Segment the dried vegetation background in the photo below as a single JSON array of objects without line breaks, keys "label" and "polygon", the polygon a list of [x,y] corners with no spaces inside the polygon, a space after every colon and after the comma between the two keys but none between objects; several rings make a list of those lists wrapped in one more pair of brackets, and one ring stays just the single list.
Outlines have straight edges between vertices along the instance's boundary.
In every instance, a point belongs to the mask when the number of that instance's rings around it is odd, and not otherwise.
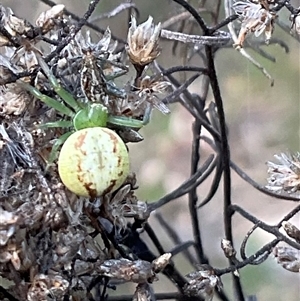
[{"label": "dried vegetation background", "polygon": [[[284,217],[299,228],[298,186],[290,192],[267,190],[267,161],[273,161],[273,154],[299,151],[299,39],[295,30],[290,34],[290,11],[282,7],[274,24],[275,30],[267,47],[262,32],[259,37],[248,35],[242,49],[247,51],[270,75],[271,80],[231,46],[237,42],[230,39],[226,44],[198,45],[192,42],[186,44],[168,39],[160,39],[161,55],[154,61],[165,69],[177,66],[203,67],[210,51],[216,68],[217,78],[210,73],[209,77],[213,84],[211,89],[207,76],[200,75],[186,88],[190,93],[168,99],[171,113],[166,116],[154,109],[150,123],[138,132],[145,138],[141,143],[128,143],[132,170],[136,175],[138,189],[133,192],[140,201],[147,202],[150,216],[145,223],[136,216],[124,220],[132,225],[121,231],[109,217],[107,227],[95,226],[98,212],[85,205],[95,201],[79,199],[67,191],[66,199],[60,199],[65,190],[60,184],[55,165],[45,174],[45,161],[51,148],[43,148],[44,138],[34,141],[44,152],[36,158],[27,157],[33,150],[22,148],[30,142],[22,127],[13,127],[14,122],[21,124],[22,116],[1,118],[1,138],[5,142],[1,152],[1,205],[3,218],[0,222],[1,230],[1,300],[205,300],[299,300],[299,263],[298,259],[299,241],[298,230],[284,223],[286,232],[279,228]],[[138,25],[153,16],[155,24],[168,20],[174,16],[184,14],[181,20],[165,29],[199,36],[203,34],[199,25],[184,8],[184,1],[140,1],[134,4],[139,12]],[[219,123],[220,113],[220,102],[224,105],[231,160],[256,182],[250,183],[231,169],[231,184],[229,181],[225,134],[217,144],[203,127],[202,120],[187,111],[189,106],[198,117],[201,110],[205,111],[213,128],[222,133]],[[232,1],[186,1],[196,10],[209,26],[214,26],[226,18],[226,8]],[[41,1],[9,1],[1,2],[4,7],[10,7],[18,17],[25,18],[33,24],[41,12],[50,8]],[[108,25],[114,36],[126,40],[131,10],[126,10],[111,18],[104,18],[94,23],[104,31]],[[32,102],[26,113],[25,128],[46,111],[47,107],[32,98]],[[86,13],[90,1],[61,1],[68,11],[81,18]],[[163,273],[159,273],[157,282],[153,265],[147,264],[160,255],[170,253],[174,256]],[[172,192],[199,170],[198,180],[202,173],[210,173],[200,185],[181,187],[182,196],[175,197]],[[172,82],[174,91],[197,73],[180,71],[174,74],[177,83],[165,76],[164,80]],[[92,16],[100,15],[118,6],[122,1],[100,1]],[[6,132],[13,141],[13,147],[22,147],[17,165],[8,149]],[[298,1],[255,1],[281,5],[285,2],[297,11]],[[141,269],[126,280],[121,271],[134,270],[136,264]],[[231,12],[235,34],[239,35],[241,25]],[[134,78],[136,71],[132,67],[127,75],[129,80]],[[33,165],[25,171],[11,168],[17,166]],[[103,36],[91,30],[96,42]],[[236,252],[229,246],[220,244],[233,241]],[[286,162],[299,163],[299,158],[295,157]],[[209,201],[202,208],[196,209],[205,199]],[[40,184],[39,188],[30,189],[37,180]],[[120,78],[118,85],[124,85],[127,79]],[[43,191],[43,183],[53,191]],[[215,96],[219,86],[222,98]],[[120,258],[126,258],[131,261],[122,264]],[[219,30],[229,32],[226,24]],[[292,249],[274,248],[291,245]],[[214,190],[214,183],[219,181],[220,185]],[[242,211],[230,203],[241,205]],[[130,179],[131,187],[135,187],[134,180]],[[13,187],[13,191],[6,192],[7,187]],[[213,153],[216,161],[209,161]],[[36,114],[36,103],[41,111]],[[206,108],[200,108],[191,99]],[[255,227],[254,233],[246,233]],[[202,103],[195,93],[203,99]],[[246,251],[243,258],[243,247]]]}]

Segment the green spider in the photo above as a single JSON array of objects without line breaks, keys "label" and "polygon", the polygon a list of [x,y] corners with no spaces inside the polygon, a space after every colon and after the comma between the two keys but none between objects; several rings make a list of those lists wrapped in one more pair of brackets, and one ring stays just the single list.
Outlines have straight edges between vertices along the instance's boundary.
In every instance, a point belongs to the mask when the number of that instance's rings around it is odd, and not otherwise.
[{"label": "green spider", "polygon": [[105,127],[109,126],[112,127],[138,130],[146,124],[149,120],[149,114],[146,112],[144,120],[140,120],[129,117],[121,116],[113,116],[108,113],[108,109],[103,105],[99,103],[92,103],[88,101],[84,103],[77,101],[72,94],[67,91],[61,86],[48,66],[41,56],[37,54],[36,57],[39,64],[49,81],[51,86],[57,94],[65,103],[65,104],[42,93],[37,89],[29,84],[25,83],[24,81],[18,80],[19,84],[37,98],[50,107],[53,108],[63,115],[69,117],[71,120],[61,120],[53,122],[49,122],[40,126],[43,128],[69,128],[72,130],[65,133],[57,139],[53,146],[49,156],[47,168],[53,163],[57,156],[58,150],[60,147],[74,131],[87,128],[96,127]]}]

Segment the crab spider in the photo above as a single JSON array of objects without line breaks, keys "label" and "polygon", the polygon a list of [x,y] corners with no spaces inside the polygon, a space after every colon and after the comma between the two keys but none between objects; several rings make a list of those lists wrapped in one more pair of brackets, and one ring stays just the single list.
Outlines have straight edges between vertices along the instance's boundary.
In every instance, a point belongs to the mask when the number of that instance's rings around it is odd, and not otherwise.
[{"label": "crab spider", "polygon": [[16,81],[34,96],[50,107],[53,108],[63,115],[69,117],[71,120],[62,120],[46,123],[41,126],[44,128],[70,128],[71,130],[58,138],[54,144],[50,153],[47,165],[48,166],[56,159],[58,150],[60,147],[74,131],[76,131],[87,128],[102,127],[111,127],[124,128],[138,130],[149,121],[150,113],[146,110],[145,115],[143,120],[140,120],[123,116],[114,116],[108,113],[108,109],[103,105],[99,103],[92,103],[88,101],[84,103],[77,101],[72,94],[67,91],[61,86],[48,66],[41,56],[37,54],[36,56],[39,64],[49,81],[54,90],[57,94],[64,102],[61,102],[42,93],[36,88],[21,80]]}]

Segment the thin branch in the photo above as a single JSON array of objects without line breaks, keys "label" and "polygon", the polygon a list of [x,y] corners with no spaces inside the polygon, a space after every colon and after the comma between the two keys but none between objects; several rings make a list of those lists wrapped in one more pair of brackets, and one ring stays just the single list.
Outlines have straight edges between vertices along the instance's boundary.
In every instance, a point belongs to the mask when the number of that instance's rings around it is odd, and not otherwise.
[{"label": "thin branch", "polygon": [[[195,187],[190,190],[188,195],[189,197],[189,209],[192,223],[193,235],[196,245],[196,252],[198,259],[199,263],[203,264],[208,263],[207,259],[204,253],[199,224],[197,207],[198,197],[196,187]],[[202,124],[199,120],[195,120],[192,127],[193,137],[192,151],[191,160],[191,175],[196,174],[197,170],[200,159],[200,136],[202,128]]]},{"label": "thin branch", "polygon": [[204,20],[197,11],[197,10],[192,7],[189,3],[184,0],[172,0],[182,6],[184,8],[194,17],[196,21],[199,25],[205,35],[208,34],[209,29]]},{"label": "thin branch", "polygon": [[271,226],[263,222],[252,215],[237,205],[233,205],[229,208],[234,212],[237,212],[246,219],[250,221],[254,224],[257,224],[259,228],[260,228],[265,231],[272,234],[278,239],[285,242],[291,246],[299,250],[300,250],[300,244],[290,239],[286,236],[281,233],[278,229],[278,226]]},{"label": "thin branch", "polygon": [[204,181],[207,177],[213,170],[215,167],[216,158],[212,154],[204,163],[198,171],[194,174],[186,181],[182,184],[176,189],[170,193],[166,195],[156,202],[148,205],[148,211],[149,213],[165,205],[171,201],[182,196],[188,192],[192,188],[197,186]]},{"label": "thin branch", "polygon": [[264,187],[265,186],[260,185],[256,182],[243,171],[242,169],[238,167],[239,166],[232,161],[230,163],[232,169],[243,179],[255,188],[261,192],[262,192],[267,195],[277,198],[277,199],[294,201],[295,202],[299,202],[300,200],[300,198],[298,197],[287,194],[279,194],[271,191]]}]

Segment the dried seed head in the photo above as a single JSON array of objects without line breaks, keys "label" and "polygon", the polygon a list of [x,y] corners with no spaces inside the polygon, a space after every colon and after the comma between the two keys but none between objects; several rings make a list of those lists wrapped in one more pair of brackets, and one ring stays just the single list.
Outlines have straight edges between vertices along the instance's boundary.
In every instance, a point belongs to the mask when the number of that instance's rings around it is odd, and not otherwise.
[{"label": "dried seed head", "polygon": [[104,253],[101,249],[97,244],[97,243],[94,239],[89,236],[88,235],[80,245],[79,248],[80,257],[86,261],[94,260],[104,258]]},{"label": "dried seed head", "polygon": [[294,239],[299,243],[300,243],[300,230],[295,226],[291,223],[289,222],[282,222],[282,226],[285,231],[287,234],[289,236]]},{"label": "dried seed head", "polygon": [[89,273],[92,274],[94,266],[94,264],[90,262],[88,262],[81,260],[76,260],[74,266],[74,271],[77,276]]},{"label": "dried seed head", "polygon": [[148,64],[158,57],[160,50],[158,42],[161,29],[161,24],[154,26],[153,19],[150,15],[147,21],[137,26],[135,17],[132,16],[131,21],[131,26],[128,32],[126,49],[129,57],[131,61],[134,65],[138,65],[143,66]]},{"label": "dried seed head", "polygon": [[163,103],[159,97],[159,95],[160,95],[167,92],[171,85],[169,82],[165,81],[158,81],[154,79],[152,79],[148,76],[145,76],[140,80],[139,85],[137,88],[138,90],[139,102],[141,103],[145,101],[149,103],[154,107],[164,114],[166,114],[170,113],[170,111],[168,107]]},{"label": "dried seed head", "polygon": [[162,271],[169,263],[171,259],[172,255],[171,253],[166,253],[153,260],[152,263],[153,269],[155,273],[158,273]]},{"label": "dried seed head", "polygon": [[69,282],[60,276],[58,275],[51,275],[37,274],[34,278],[31,286],[29,289],[27,296],[28,301],[45,301],[49,300],[49,296],[53,297],[54,300],[62,300],[64,295],[65,295],[69,286]]},{"label": "dried seed head", "polygon": [[132,301],[148,301],[155,300],[155,297],[153,288],[147,283],[140,283],[142,284],[138,284],[135,291]]},{"label": "dried seed head", "polygon": [[[87,32],[85,39],[80,32],[75,36],[75,41],[67,46],[66,49],[67,58],[71,59],[75,56],[79,64],[80,74],[81,89],[87,100],[94,102],[101,103],[107,107],[111,114],[111,104],[112,100],[110,98],[114,99],[117,97],[126,98],[123,90],[118,88],[113,81],[113,79],[126,73],[128,68],[119,62],[120,57],[120,53],[116,54],[113,53],[117,47],[117,43],[111,43],[111,32],[109,28],[107,28],[102,38],[96,43],[92,42],[89,32]],[[78,60],[79,56],[83,59]]]},{"label": "dried seed head", "polygon": [[[17,67],[10,62],[10,59],[14,52],[8,51],[4,53],[6,54],[4,55],[0,55],[0,72],[1,74],[0,85],[4,85],[8,82],[6,81],[12,81],[16,80],[15,75],[16,72],[19,71],[23,71],[19,69],[17,69]],[[6,48],[9,49],[11,48]]]},{"label": "dried seed head", "polygon": [[87,31],[85,37],[80,30],[73,40],[66,46],[64,50],[64,54],[63,63],[59,61],[58,64],[62,64],[63,67],[67,62],[69,60],[76,58],[83,58],[83,65],[84,63],[84,59],[87,54],[91,55],[100,60],[108,61],[107,60],[113,61],[119,59],[119,54],[113,54],[117,47],[117,42],[111,42],[111,32],[109,28],[107,28],[104,33],[101,39],[96,43],[92,41],[89,30]]},{"label": "dried seed head", "polygon": [[28,32],[32,29],[32,27],[29,22],[23,19],[16,17],[13,12],[10,8],[4,8],[2,5],[0,8],[1,16],[2,16],[1,20],[1,24],[8,33],[13,37],[17,35],[21,35]]},{"label": "dried seed head", "polygon": [[115,51],[117,46],[117,42],[112,42],[111,39],[111,31],[109,27],[107,27],[101,39],[96,43],[93,42],[91,38],[90,33],[88,30],[85,38],[80,31],[75,37],[75,42],[72,47],[77,47],[77,51],[81,53],[88,51],[92,52],[95,56],[99,56],[104,54],[107,55],[107,59],[111,59],[113,58],[108,55],[112,55],[114,51]]},{"label": "dried seed head", "polygon": [[86,232],[77,228],[72,226],[69,226],[65,228],[61,228],[58,232],[55,238],[55,246],[56,244],[55,252],[57,256],[57,263],[58,265],[63,264],[68,265],[70,262],[74,257],[79,250],[80,246],[83,242],[84,241],[86,236]]},{"label": "dried seed head", "polygon": [[17,271],[20,270],[21,266],[21,261],[18,254],[20,252],[18,251],[13,251],[12,253],[11,262],[14,267]]},{"label": "dried seed head", "polygon": [[219,277],[215,275],[213,268],[207,265],[200,265],[198,271],[191,273],[185,276],[189,279],[188,284],[185,285],[184,290],[187,295],[191,297],[198,297],[205,298],[205,301],[211,301],[213,297],[215,288],[219,288],[222,287],[222,283]]},{"label": "dried seed head", "polygon": [[274,12],[269,11],[269,4],[264,5],[261,3],[254,3],[246,0],[244,1],[238,1],[234,3],[233,8],[235,13],[239,15],[242,21],[242,26],[239,33],[238,39],[234,45],[234,47],[239,48],[243,47],[243,44],[245,40],[246,36],[249,32],[253,32],[256,37],[260,36],[265,31],[265,42],[268,43],[270,39],[274,29],[274,21],[277,16]]},{"label": "dried seed head", "polygon": [[150,262],[141,260],[132,261],[124,258],[118,260],[112,259],[114,260],[107,260],[98,266],[95,267],[96,271],[101,275],[109,277],[126,281],[129,281],[137,283],[151,282],[156,279],[154,271],[152,269],[152,265]]},{"label": "dried seed head", "polygon": [[267,162],[269,178],[268,179],[268,184],[266,188],[273,191],[278,192],[286,191],[290,193],[294,193],[300,189],[300,153],[292,154],[286,154],[282,153],[282,154],[273,156],[281,163],[277,164],[269,161]]},{"label": "dried seed head", "polygon": [[16,230],[16,225],[19,219],[19,216],[12,212],[6,211],[1,208],[0,209],[0,246],[2,246],[6,245],[8,241],[14,234]]},{"label": "dried seed head", "polygon": [[279,264],[285,269],[292,272],[300,272],[300,255],[299,250],[294,249],[290,247],[289,247],[278,246],[273,249],[273,253],[276,259],[277,259],[277,263]]},{"label": "dried seed head", "polygon": [[40,27],[41,27],[43,33],[45,33],[49,31],[53,28],[55,24],[54,20],[59,18],[63,15],[63,11],[65,7],[63,4],[59,4],[52,7],[48,10],[40,14],[36,21],[36,25]]},{"label": "dried seed head", "polygon": [[138,200],[134,193],[136,181],[135,176],[136,175],[130,174],[129,175],[123,184],[116,193],[109,193],[104,196],[102,203],[102,211],[105,211],[106,218],[110,219],[110,220],[116,227],[116,229],[121,230],[126,228],[128,222],[127,222],[126,218],[136,218],[140,220],[145,220],[149,217],[149,213],[147,210],[147,204],[143,202]]},{"label": "dried seed head", "polygon": [[297,33],[299,36],[300,34],[300,14],[296,14],[298,15],[292,15],[290,19],[291,19],[292,23],[291,29]]},{"label": "dried seed head", "polygon": [[13,266],[15,270],[19,271],[21,268],[21,260],[19,256],[19,254],[21,251],[20,247],[19,249],[18,247],[14,240],[11,240],[6,246],[1,248],[0,263],[11,263]]},{"label": "dried seed head", "polygon": [[15,250],[16,249],[15,245],[8,245],[10,246],[3,247],[1,248],[0,259],[0,263],[6,263],[11,261],[12,257],[12,250]]},{"label": "dried seed head", "polygon": [[232,258],[236,256],[236,252],[232,245],[232,244],[229,240],[225,239],[222,239],[221,242],[221,247],[224,253],[227,258]]},{"label": "dried seed head", "polygon": [[[4,54],[8,56],[0,55],[0,71],[1,75],[0,86],[0,115],[4,116],[9,115],[19,115],[23,113],[26,107],[26,105],[32,101],[33,97],[27,93],[24,89],[17,84],[13,83],[6,84],[7,81],[17,80],[16,79],[15,73],[19,71],[23,71],[23,69],[19,67],[21,63],[25,61],[18,56],[17,58],[14,54],[10,59],[10,56],[15,52],[6,51]],[[29,57],[25,56],[25,60],[28,64],[30,61]],[[21,51],[22,47],[17,51]],[[17,59],[17,62],[14,60]]]},{"label": "dried seed head", "polygon": [[30,31],[31,30],[31,26],[28,21],[25,20],[17,17],[14,15],[12,10],[8,8],[8,19],[7,23],[11,30],[12,30],[18,34],[22,35],[23,34]]},{"label": "dried seed head", "polygon": [[0,86],[0,115],[19,115],[23,113],[25,109],[27,104],[32,97],[28,95],[28,93],[22,89],[22,88],[15,84],[9,84],[5,86]]},{"label": "dried seed head", "polygon": [[44,212],[44,208],[42,205],[31,203],[33,202],[25,202],[20,206],[16,212],[20,217],[22,221],[22,225],[25,226],[30,227],[37,223],[43,218]]}]

